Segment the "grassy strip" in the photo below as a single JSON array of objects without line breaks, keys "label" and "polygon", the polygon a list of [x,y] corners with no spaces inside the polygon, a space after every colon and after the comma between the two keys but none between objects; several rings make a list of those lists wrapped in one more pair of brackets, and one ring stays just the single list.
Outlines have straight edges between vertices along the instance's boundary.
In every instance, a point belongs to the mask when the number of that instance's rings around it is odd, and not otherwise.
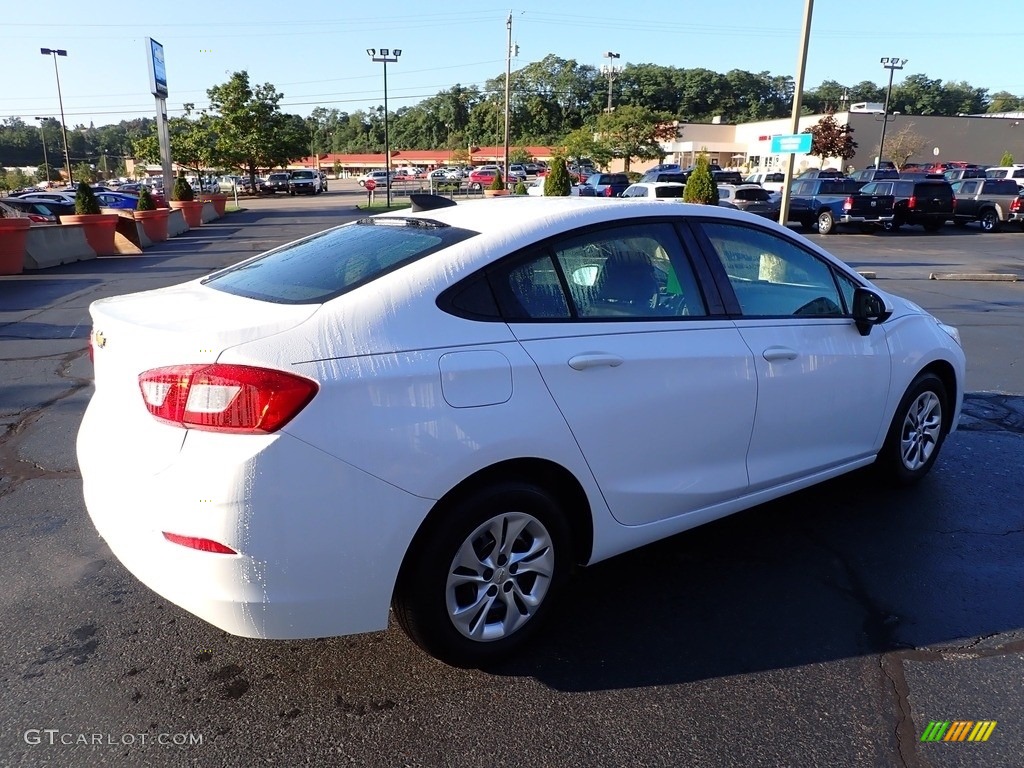
[{"label": "grassy strip", "polygon": [[363,204],[355,206],[359,210],[368,210],[376,213],[393,211],[406,209],[411,207],[411,202],[399,203],[393,200],[390,208],[385,201],[381,202],[375,202],[371,204]]}]

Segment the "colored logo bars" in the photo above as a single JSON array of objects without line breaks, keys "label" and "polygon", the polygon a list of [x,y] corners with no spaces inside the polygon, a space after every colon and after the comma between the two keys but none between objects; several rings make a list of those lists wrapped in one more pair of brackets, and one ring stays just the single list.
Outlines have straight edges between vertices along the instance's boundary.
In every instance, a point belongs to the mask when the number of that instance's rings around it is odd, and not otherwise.
[{"label": "colored logo bars", "polygon": [[997,721],[931,721],[925,729],[921,737],[921,742],[936,742],[940,741],[953,742],[961,742],[965,741],[980,742],[987,741],[997,725]]}]

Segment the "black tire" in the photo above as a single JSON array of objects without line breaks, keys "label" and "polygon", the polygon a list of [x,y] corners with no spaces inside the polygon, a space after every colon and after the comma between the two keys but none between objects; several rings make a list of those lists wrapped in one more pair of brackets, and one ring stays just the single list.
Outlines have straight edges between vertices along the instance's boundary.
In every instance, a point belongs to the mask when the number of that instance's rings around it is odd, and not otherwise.
[{"label": "black tire", "polygon": [[921,480],[930,471],[938,456],[950,424],[951,411],[945,386],[939,377],[931,373],[921,373],[911,384],[896,410],[884,444],[876,460],[876,465],[885,479],[898,486],[909,486]]},{"label": "black tire", "polygon": [[834,217],[831,211],[826,210],[819,213],[816,220],[817,230],[819,234],[824,235],[832,234],[835,230],[836,226]]},{"label": "black tire", "polygon": [[478,191],[482,190],[482,184],[478,183],[470,183],[468,188],[472,191]]},{"label": "black tire", "polygon": [[[394,615],[407,635],[426,652],[453,666],[474,667],[492,664],[514,653],[540,628],[569,572],[572,558],[568,527],[556,501],[543,489],[528,483],[509,482],[484,487],[447,507],[417,539],[402,566],[393,600]],[[503,545],[497,540],[511,529],[520,531]],[[468,577],[458,585],[448,583],[453,574]],[[531,608],[521,600],[524,593],[538,602]],[[465,623],[457,625],[453,614],[463,615]],[[517,621],[516,626],[506,627],[505,621]],[[460,553],[462,565],[455,566]],[[503,547],[512,558],[500,552]],[[524,549],[532,555],[525,559]]]},{"label": "black tire", "polygon": [[998,214],[995,210],[990,208],[983,211],[979,218],[980,227],[983,232],[995,233],[1000,227],[1000,222]]}]

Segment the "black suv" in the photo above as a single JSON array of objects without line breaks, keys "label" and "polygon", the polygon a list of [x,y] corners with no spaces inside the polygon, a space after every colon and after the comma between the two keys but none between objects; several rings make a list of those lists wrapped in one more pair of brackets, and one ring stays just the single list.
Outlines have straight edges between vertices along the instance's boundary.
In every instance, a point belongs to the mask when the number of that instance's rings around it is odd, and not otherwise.
[{"label": "black suv", "polygon": [[291,176],[290,172],[276,172],[269,174],[265,187],[269,192],[274,193],[279,191],[288,193]]},{"label": "black suv", "polygon": [[870,182],[860,190],[862,194],[893,195],[895,199],[893,221],[885,225],[886,229],[897,230],[903,225],[919,225],[929,232],[937,231],[946,221],[954,218],[956,202],[952,186],[940,176],[939,178],[904,178]]}]

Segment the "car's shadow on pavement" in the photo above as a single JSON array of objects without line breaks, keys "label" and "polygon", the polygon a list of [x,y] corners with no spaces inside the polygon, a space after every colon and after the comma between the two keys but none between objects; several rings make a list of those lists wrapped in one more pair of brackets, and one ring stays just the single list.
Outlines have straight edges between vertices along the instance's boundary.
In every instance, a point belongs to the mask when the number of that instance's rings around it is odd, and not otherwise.
[{"label": "car's shadow on pavement", "polygon": [[[990,635],[1024,627],[1021,597],[1020,514],[969,497],[963,489],[965,475],[976,477],[991,469],[980,456],[956,447],[952,439],[936,471],[916,488],[896,491],[878,482],[869,470],[858,472],[618,557],[585,570],[567,591],[554,619],[525,655],[488,671],[500,675],[530,675],[559,690],[597,690],[671,684],[809,664],[909,648],[955,644],[958,639]],[[1018,488],[992,494],[995,499],[1021,496],[1021,479],[1006,480]]]}]

